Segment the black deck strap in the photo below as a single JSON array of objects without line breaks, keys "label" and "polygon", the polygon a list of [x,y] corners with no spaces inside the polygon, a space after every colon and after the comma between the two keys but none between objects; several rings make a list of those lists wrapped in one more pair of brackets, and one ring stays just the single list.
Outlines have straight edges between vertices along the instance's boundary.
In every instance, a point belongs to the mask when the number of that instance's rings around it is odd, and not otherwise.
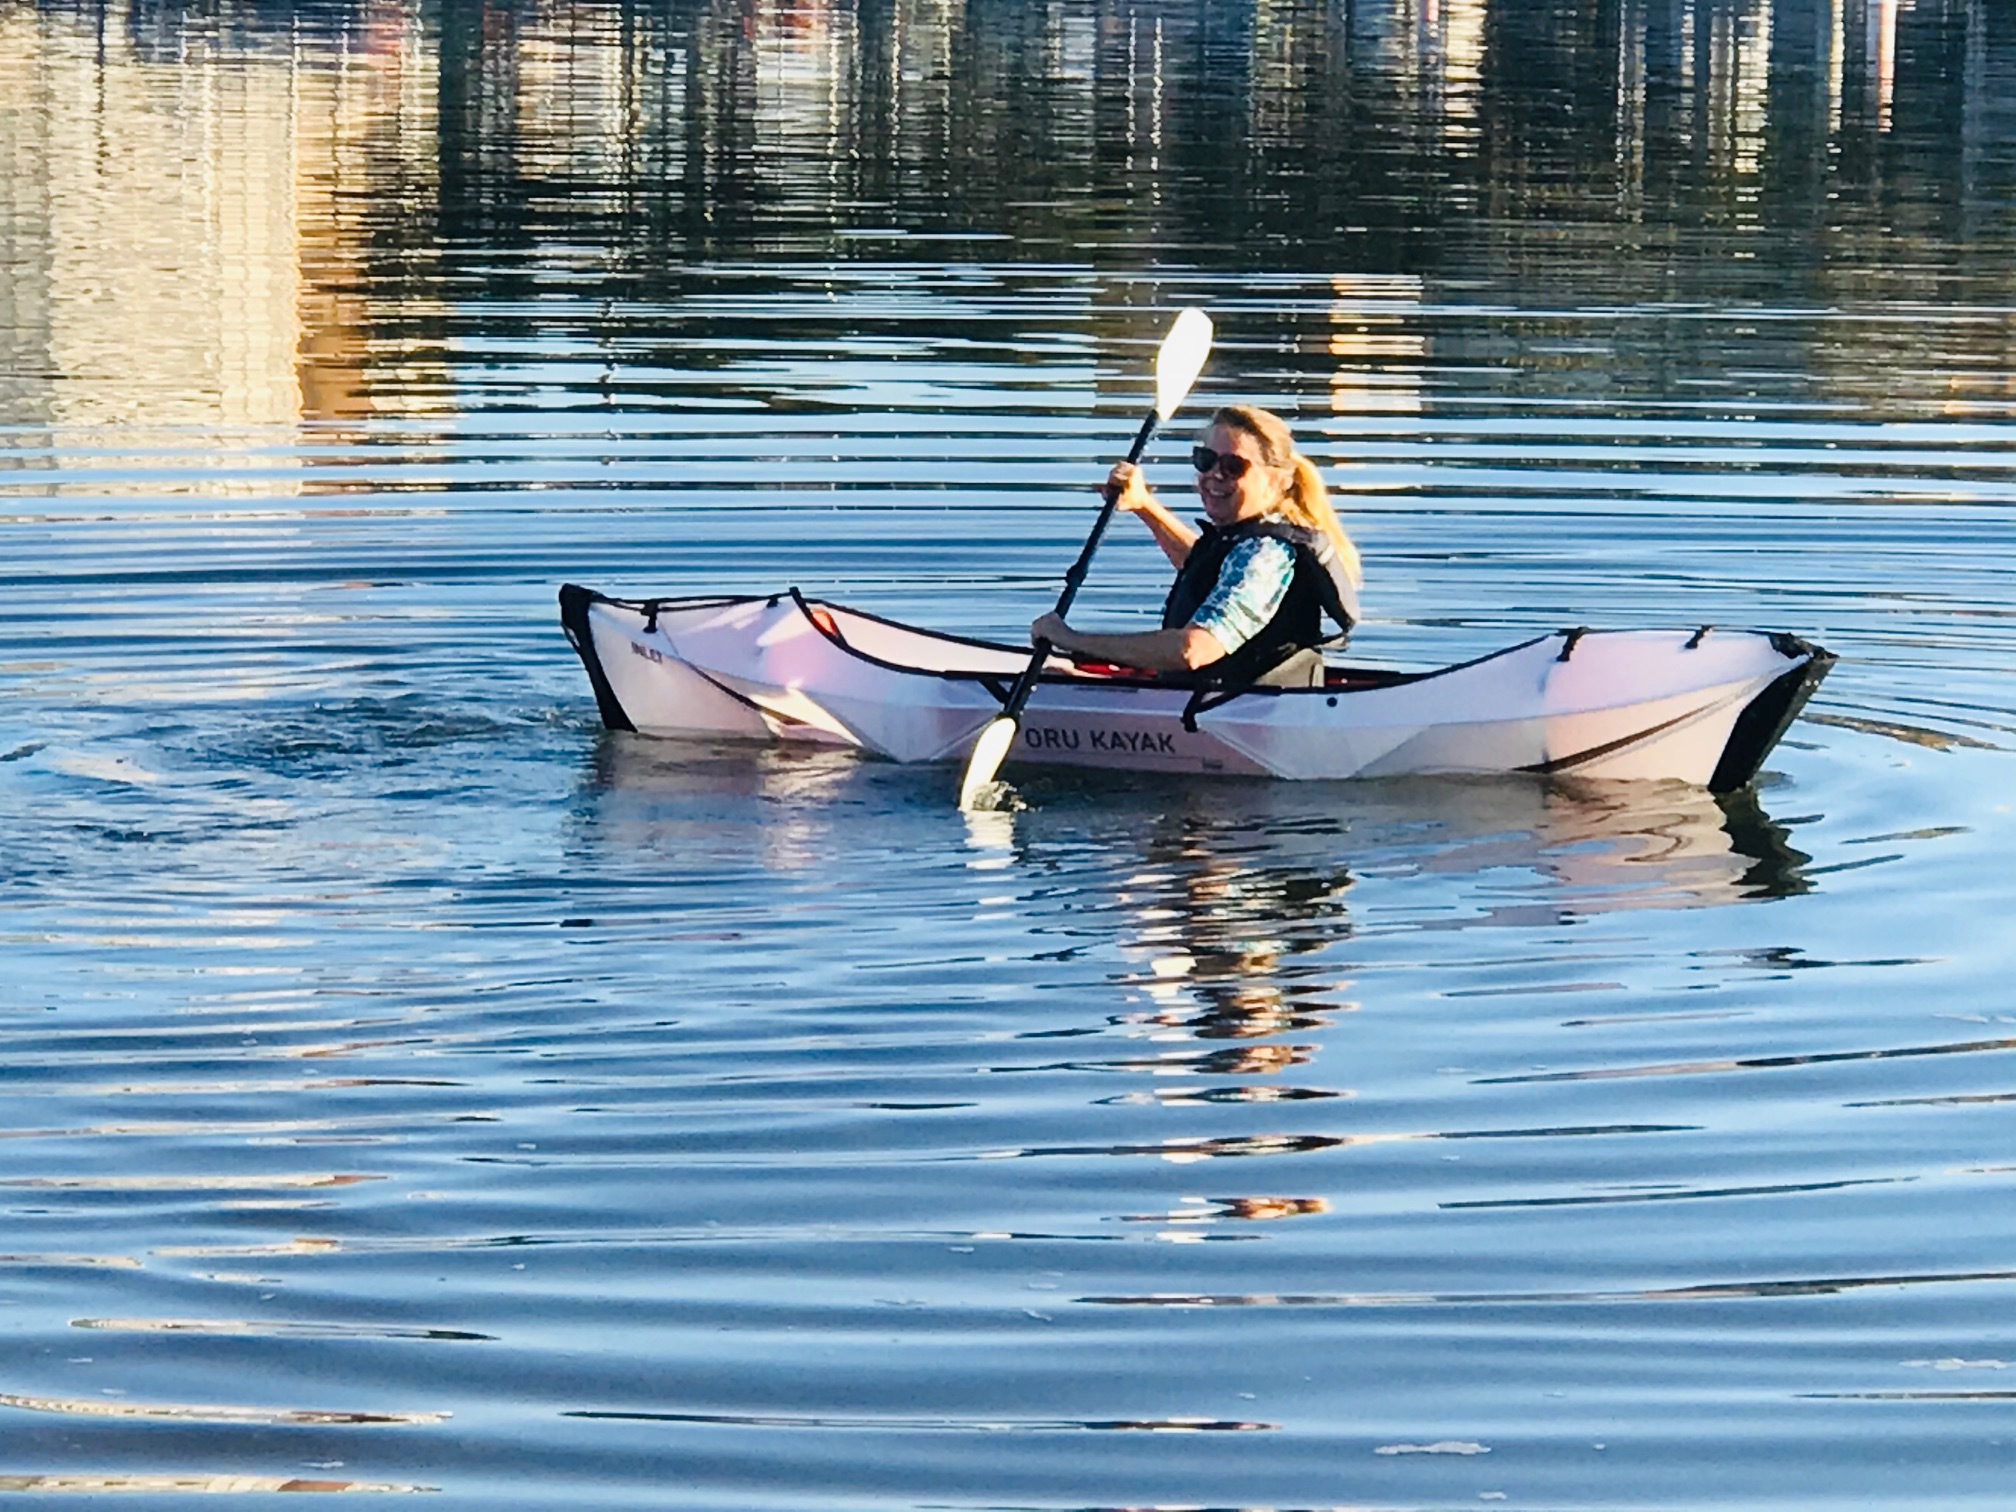
[{"label": "black deck strap", "polygon": [[1195,689],[1186,703],[1181,715],[1181,726],[1187,733],[1198,733],[1197,716],[1209,712],[1230,702],[1249,690],[1249,686],[1234,687],[1229,689],[1205,685]]},{"label": "black deck strap", "polygon": [[1581,626],[1559,632],[1564,636],[1564,644],[1557,658],[1559,662],[1568,662],[1580,639],[1588,633],[1588,626]]},{"label": "black deck strap", "polygon": [[645,614],[644,633],[649,634],[656,633],[658,628],[657,621],[660,610],[663,606],[663,601],[655,598],[647,600],[640,606]]},{"label": "black deck strap", "polygon": [[1651,738],[1684,723],[1702,713],[1701,709],[1686,711],[1646,728],[1561,757],[1521,766],[1518,771],[1546,774],[1568,771]]},{"label": "black deck strap", "polygon": [[1774,649],[1789,660],[1805,657],[1825,658],[1830,665],[1837,658],[1816,645],[1788,632],[1779,631],[1769,633],[1769,640]]},{"label": "black deck strap", "polygon": [[1685,644],[1684,649],[1697,649],[1714,628],[1713,624],[1704,624],[1698,628]]}]

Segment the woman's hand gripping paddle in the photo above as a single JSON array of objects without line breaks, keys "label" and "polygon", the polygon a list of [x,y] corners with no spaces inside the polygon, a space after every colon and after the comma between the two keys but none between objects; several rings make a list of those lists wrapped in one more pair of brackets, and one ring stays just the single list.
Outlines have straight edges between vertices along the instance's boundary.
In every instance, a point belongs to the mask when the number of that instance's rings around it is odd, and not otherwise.
[{"label": "woman's hand gripping paddle", "polygon": [[[1200,309],[1181,310],[1159,350],[1156,363],[1156,397],[1154,407],[1145,418],[1126,456],[1129,463],[1136,462],[1159,424],[1169,418],[1187,396],[1209,354],[1213,334],[1211,321]],[[1001,714],[984,726],[971,751],[960,786],[959,807],[970,812],[990,790],[1016,737],[1020,717],[1053,646],[1046,640],[1037,638],[1031,659],[1015,684]],[[1111,489],[1074,566],[1069,570],[1054,612],[1061,616],[1067,613],[1087,572],[1092,557],[1117,504],[1118,491]]]}]

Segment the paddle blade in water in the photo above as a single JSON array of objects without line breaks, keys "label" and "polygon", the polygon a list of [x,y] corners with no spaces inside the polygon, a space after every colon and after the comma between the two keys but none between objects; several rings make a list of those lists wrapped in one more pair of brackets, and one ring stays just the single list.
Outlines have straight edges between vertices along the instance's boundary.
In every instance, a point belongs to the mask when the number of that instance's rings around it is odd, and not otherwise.
[{"label": "paddle blade in water", "polygon": [[1018,725],[1014,718],[1003,716],[993,720],[982,730],[973,747],[962,779],[958,806],[965,811],[990,806],[987,802],[997,774],[1016,737]]},{"label": "paddle blade in water", "polygon": [[1179,313],[1159,351],[1156,368],[1156,412],[1161,421],[1167,421],[1188,394],[1210,353],[1213,336],[1213,324],[1201,309],[1187,308]]}]

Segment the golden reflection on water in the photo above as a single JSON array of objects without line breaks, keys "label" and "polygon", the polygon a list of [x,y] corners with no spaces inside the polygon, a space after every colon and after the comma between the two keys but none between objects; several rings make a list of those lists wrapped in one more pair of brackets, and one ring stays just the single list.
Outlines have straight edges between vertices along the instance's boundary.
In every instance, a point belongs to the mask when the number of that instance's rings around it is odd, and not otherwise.
[{"label": "golden reflection on water", "polygon": [[1999,1270],[1802,1278],[1773,1281],[1710,1283],[1681,1287],[1625,1290],[1468,1292],[1204,1293],[1173,1292],[1082,1296],[1075,1300],[1091,1305],[1131,1307],[1218,1308],[1234,1307],[1344,1309],[1440,1306],[1476,1306],[1706,1302],[1832,1296],[1861,1290],[1976,1285],[2003,1285],[2016,1280],[2016,1271]]},{"label": "golden reflection on water", "polygon": [[494,1336],[465,1331],[379,1324],[307,1321],[120,1317],[79,1317],[70,1322],[77,1329],[118,1333],[193,1334],[232,1337],[293,1337],[403,1339],[449,1342],[494,1342]]},{"label": "golden reflection on water", "polygon": [[247,1174],[239,1175],[181,1176],[49,1176],[0,1178],[0,1187],[70,1190],[123,1191],[200,1191],[339,1187],[386,1179],[383,1175],[364,1173]]},{"label": "golden reflection on water", "polygon": [[259,1476],[233,1472],[136,1474],[135,1473],[64,1473],[0,1475],[0,1492],[87,1494],[164,1494],[367,1493],[392,1494],[434,1492],[440,1488],[426,1485],[287,1476]]},{"label": "golden reflection on water", "polygon": [[1704,1060],[1625,1066],[1599,1067],[1573,1071],[1545,1072],[1481,1079],[1480,1084],[1490,1085],[1704,1075],[1793,1068],[1826,1064],[2004,1052],[2016,1049],[2016,1038],[1991,1039],[1877,1049]]},{"label": "golden reflection on water", "polygon": [[73,1398],[0,1392],[0,1406],[67,1416],[250,1425],[405,1426],[438,1424],[452,1415],[444,1411],[391,1412],[277,1408],[216,1404],[144,1403],[103,1399]]},{"label": "golden reflection on water", "polygon": [[[44,373],[30,412],[0,416],[75,432],[142,419],[153,426],[273,427],[373,412],[366,360],[374,362],[363,262],[373,216],[438,200],[436,70],[425,53],[418,7],[384,4],[337,68],[302,68],[254,41],[216,31],[168,59],[147,54],[127,27],[77,27],[29,6],[0,13],[0,86],[10,97],[11,147],[33,173],[0,175],[0,261],[13,277],[14,342],[42,359],[9,363],[12,372]],[[236,491],[271,495],[290,486],[270,472]],[[205,492],[233,491],[228,473],[199,480]],[[159,478],[99,490],[160,492]]]},{"label": "golden reflection on water", "polygon": [[1332,1211],[1329,1199],[1317,1197],[1256,1196],[1207,1198],[1199,1196],[1182,1198],[1182,1205],[1161,1213],[1121,1215],[1121,1222],[1140,1223],[1208,1225],[1228,1221],[1270,1221],[1293,1217],[1321,1215]]},{"label": "golden reflection on water", "polygon": [[[380,1135],[364,1133],[373,1123],[396,1124],[399,1116],[388,1114],[377,1117],[327,1118],[280,1118],[173,1120],[138,1120],[57,1128],[53,1127],[0,1128],[0,1140],[45,1140],[87,1138],[181,1139],[205,1136],[243,1136],[254,1142],[315,1144],[318,1136],[327,1136],[328,1142],[349,1141],[395,1142],[402,1137],[394,1132]],[[124,1094],[151,1090],[141,1084],[123,1084],[110,1088],[98,1087],[87,1089],[99,1095],[107,1091]],[[276,1089],[298,1090],[305,1085],[329,1085],[325,1082],[277,1081],[270,1085]],[[168,1084],[178,1091],[200,1090],[190,1083]],[[229,1090],[242,1090],[251,1084],[234,1082]]]},{"label": "golden reflection on water", "polygon": [[1195,1416],[1074,1420],[917,1418],[850,1416],[584,1410],[562,1412],[563,1417],[595,1420],[815,1429],[981,1432],[1055,1432],[1062,1431],[1184,1433],[1248,1432],[1276,1431],[1280,1425],[1268,1422]]},{"label": "golden reflection on water", "polygon": [[[1394,132],[1432,148],[1444,170],[1382,197],[1436,232],[1491,217],[1487,265],[1512,266],[1559,242],[1591,198],[1615,207],[1601,255],[1634,266],[1624,288],[1671,289],[1675,252],[1659,220],[1690,230],[1708,204],[1735,260],[1769,255],[1765,202],[1780,176],[1822,225],[1819,305],[1902,286],[1916,262],[1893,251],[1920,228],[1875,205],[1861,166],[1904,124],[1988,140],[1994,125],[1979,21],[1942,48],[1900,37],[1908,0],[1625,7],[1587,62],[1612,119],[1555,141],[1505,100],[1509,75],[1549,54],[1508,21],[1509,0],[1359,5],[1342,24],[1314,4],[1263,5],[1236,35],[1184,12],[1099,23],[1070,7],[1048,7],[1010,28],[982,7],[900,7],[897,25],[838,0],[752,0],[663,9],[568,3],[446,14],[408,0],[309,16],[331,31],[311,64],[284,31],[129,13],[127,25],[91,25],[57,6],[0,11],[0,243],[9,317],[0,321],[0,423],[56,432],[65,455],[131,425],[209,427],[219,446],[149,459],[148,479],[96,479],[94,492],[303,493],[315,487],[316,462],[280,454],[304,424],[330,445],[375,416],[436,417],[471,404],[448,328],[463,307],[465,274],[447,247],[467,215],[547,243],[559,289],[612,287],[668,233],[693,256],[797,235],[799,250],[952,235],[1096,261],[1110,248],[1182,243],[1186,226],[1222,217],[1224,184],[1155,171],[1220,133],[1182,59],[1204,41],[1242,103],[1247,172],[1292,221],[1304,195],[1358,179]],[[1363,239],[1408,235],[1330,214],[1300,216],[1333,296],[1315,324],[1337,413],[1416,412],[1442,289],[1420,273],[1362,268]],[[1062,139],[1031,155],[1020,95],[966,86],[976,56],[1006,76],[1040,73],[1049,119],[1095,119],[1115,99],[1120,142]],[[1894,366],[1892,336],[1849,321],[1815,355],[1850,387],[1940,379]],[[1322,113],[1361,90],[1382,121],[1369,149]],[[1956,198],[1990,194],[1993,166],[1980,152],[1956,155]],[[1554,357],[1600,376],[1611,355],[1578,328]],[[259,477],[244,475],[240,442],[277,445]],[[1079,196],[1046,193],[1059,169],[1088,179]],[[2007,332],[1978,334],[1984,357],[2006,363]],[[1695,145],[1671,195],[1672,143]],[[571,330],[550,349],[577,354],[596,339]],[[1103,181],[1101,146],[1127,173],[1123,186]],[[796,224],[766,222],[761,206],[785,207]]]},{"label": "golden reflection on water", "polygon": [[1878,720],[1865,717],[1822,712],[1805,716],[1816,723],[1876,735],[1907,744],[1938,751],[1965,749],[1982,750],[1998,750],[2004,748],[1992,741],[1949,730],[1938,730],[1894,721]]},{"label": "golden reflection on water", "polygon": [[453,1079],[379,1076],[364,1077],[328,1077],[258,1080],[244,1079],[106,1083],[93,1085],[80,1089],[99,1094],[122,1095],[203,1095],[276,1092],[287,1093],[315,1090],[379,1087],[458,1087],[466,1084]]},{"label": "golden reflection on water", "polygon": [[176,1258],[206,1258],[301,1255],[319,1255],[337,1252],[345,1248],[343,1242],[334,1238],[303,1236],[291,1240],[233,1245],[197,1245],[159,1246],[149,1252],[157,1256]]}]

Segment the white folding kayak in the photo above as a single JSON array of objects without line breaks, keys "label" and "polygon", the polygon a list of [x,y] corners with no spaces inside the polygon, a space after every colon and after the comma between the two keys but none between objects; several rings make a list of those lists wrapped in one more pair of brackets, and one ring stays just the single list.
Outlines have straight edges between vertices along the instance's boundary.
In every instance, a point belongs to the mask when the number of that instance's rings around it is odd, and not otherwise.
[{"label": "white folding kayak", "polygon": [[[1745,786],[1836,658],[1791,634],[1704,627],[1694,630],[1562,630],[1459,665],[1415,673],[1326,666],[1320,686],[1225,689],[1120,670],[1091,671],[1053,657],[1028,702],[1010,760],[1155,772],[1255,775],[1297,779],[1531,772],[1613,779],[1677,779],[1723,792]],[[900,762],[956,761],[1000,710],[1030,650],[936,634],[785,591],[770,596],[620,599],[570,584],[560,589],[561,622],[584,664],[606,726],[648,735],[808,742],[852,747]]]}]

